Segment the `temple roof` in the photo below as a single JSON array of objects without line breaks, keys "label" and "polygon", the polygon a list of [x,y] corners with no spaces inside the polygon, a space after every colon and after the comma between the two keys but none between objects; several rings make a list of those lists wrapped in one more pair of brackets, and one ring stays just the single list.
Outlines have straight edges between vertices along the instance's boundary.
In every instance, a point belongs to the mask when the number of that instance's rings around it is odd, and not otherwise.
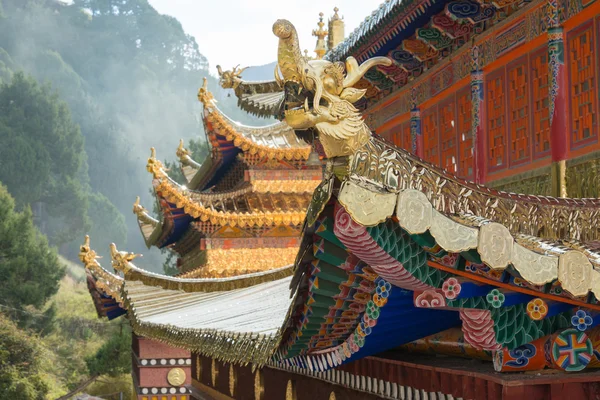
[{"label": "temple roof", "polygon": [[311,151],[310,145],[297,137],[294,132],[285,122],[281,122],[259,127],[248,126],[237,122],[230,118],[219,109],[213,96],[206,86],[208,81],[204,80],[204,86],[199,90],[198,98],[204,107],[202,114],[206,133],[212,148],[210,156],[200,164],[191,158],[191,153],[185,149],[182,141],[177,151],[177,155],[180,159],[182,171],[190,188],[200,190],[208,188],[216,184],[234,163],[238,154],[244,153],[274,160],[298,161],[307,159]]},{"label": "temple roof", "polygon": [[80,250],[80,258],[89,273],[99,285],[104,293],[118,300],[128,312],[133,329],[136,334],[164,341],[171,345],[195,350],[212,355],[219,359],[243,363],[264,364],[276,350],[280,340],[280,328],[289,306],[289,288],[291,265],[269,271],[228,278],[204,279],[183,279],[152,273],[136,267],[132,262],[137,255],[119,251],[111,244],[112,267],[124,274],[124,279],[108,272],[98,263],[96,254],[89,246],[88,237]]},{"label": "temple roof", "polygon": [[[488,335],[491,339],[484,349],[515,348],[565,327],[578,306],[600,311],[595,299],[600,293],[598,238],[599,199],[558,199],[499,192],[461,180],[375,137],[351,159],[345,176],[329,175],[322,183],[308,213],[303,240],[290,281],[291,267],[262,273],[222,279],[187,279],[167,277],[141,270],[131,263],[134,255],[113,250],[113,266],[124,273],[125,303],[137,333],[229,362],[254,362],[260,365],[268,361],[314,370],[324,370],[457,325],[469,317],[463,308],[481,314],[483,327],[474,328],[463,322],[465,340],[473,341],[478,334]],[[535,298],[551,301],[554,312],[538,323],[525,316],[516,320],[514,329],[481,333],[489,323],[503,324],[504,315],[523,314],[525,305]],[[463,286],[463,297],[451,297],[444,288],[448,281]],[[219,311],[223,319],[204,314],[221,297],[217,305],[233,304]],[[236,310],[238,295],[251,299],[248,312]],[[240,339],[254,350],[245,352],[227,342]],[[199,292],[224,292],[214,298]],[[181,318],[181,300],[189,318]],[[503,301],[489,300],[490,292]],[[264,309],[258,303],[271,301]],[[263,324],[263,314],[272,318]]]},{"label": "temple roof", "polygon": [[290,277],[249,287],[222,292],[205,293],[201,292],[188,293],[177,290],[167,290],[128,280],[123,287],[133,329],[137,334],[157,340],[163,340],[172,346],[183,347],[225,361],[241,363],[253,363],[261,365],[267,361],[278,346],[280,338],[280,328],[290,303],[288,286]]},{"label": "temple roof", "polygon": [[209,221],[213,224],[236,226],[257,226],[285,224],[299,224],[303,221],[305,210],[310,200],[310,193],[255,193],[244,188],[225,193],[211,194],[195,192],[187,189],[171,179],[167,174],[161,162],[152,156],[148,161],[148,169],[153,174],[155,191],[168,202],[180,207],[186,214],[203,221]]}]

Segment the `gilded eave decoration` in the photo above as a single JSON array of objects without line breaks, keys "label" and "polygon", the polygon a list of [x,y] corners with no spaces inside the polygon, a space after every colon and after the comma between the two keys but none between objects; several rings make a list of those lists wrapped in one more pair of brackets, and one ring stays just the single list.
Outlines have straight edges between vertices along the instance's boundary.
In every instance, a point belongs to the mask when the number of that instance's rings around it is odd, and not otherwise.
[{"label": "gilded eave decoration", "polygon": [[475,215],[503,225],[513,234],[523,234],[548,239],[570,240],[583,242],[599,240],[600,234],[600,199],[561,199],[539,196],[517,194],[497,191],[459,179],[378,138],[374,138],[353,155],[350,162],[350,180],[377,193],[387,192],[396,193],[406,189],[415,189],[425,194],[437,211],[449,215]]},{"label": "gilded eave decoration", "polygon": [[163,228],[163,223],[152,217],[149,213],[147,209],[140,204],[140,197],[138,196],[133,206],[133,212],[137,218],[138,224],[146,245],[149,249],[159,239],[162,234]]},{"label": "gilded eave decoration", "polygon": [[97,260],[101,258],[97,254],[90,246],[90,238],[86,234],[84,242],[80,247],[79,258],[88,272],[92,274],[96,281],[96,286],[109,296],[115,299],[119,304],[123,304],[123,299],[121,296],[122,287],[124,282],[122,278],[105,270]]},{"label": "gilded eave decoration", "polygon": [[[502,271],[512,266],[524,280],[535,285],[542,285],[558,280],[564,289],[574,296],[586,296],[590,291],[600,297],[600,271],[595,270],[587,254],[582,251],[569,248],[568,242],[554,243],[520,233],[512,234],[503,224],[469,214],[446,215],[436,209],[423,191],[410,188],[401,190],[397,193],[382,194],[361,186],[350,180],[345,182],[338,199],[355,221],[364,226],[373,226],[390,218],[395,214],[401,227],[409,233],[418,235],[428,232],[433,236],[442,249],[450,253],[459,253],[474,250],[478,252],[482,262],[494,270]],[[396,206],[389,207],[387,203],[392,203]]]},{"label": "gilded eave decoration", "polygon": [[254,115],[261,117],[273,117],[277,114],[283,101],[283,88],[278,80],[253,82],[243,80],[241,74],[246,68],[239,69],[238,66],[228,71],[223,71],[221,67],[217,66],[218,73],[220,78],[219,83],[225,89],[233,89],[235,94],[238,99],[238,106],[245,111]]},{"label": "gilded eave decoration", "polygon": [[[169,202],[174,204],[179,208],[183,209],[185,213],[204,222],[208,221],[213,224],[218,225],[243,226],[288,225],[297,225],[301,224],[305,216],[304,210],[276,211],[256,211],[251,213],[230,211],[225,212],[216,210],[211,206],[204,206],[190,196],[190,191],[182,187],[168,177],[161,162],[155,158],[154,151],[148,160],[147,169],[153,174],[155,181],[154,183],[155,191],[160,193],[163,198]],[[198,194],[201,198],[204,195]]]}]

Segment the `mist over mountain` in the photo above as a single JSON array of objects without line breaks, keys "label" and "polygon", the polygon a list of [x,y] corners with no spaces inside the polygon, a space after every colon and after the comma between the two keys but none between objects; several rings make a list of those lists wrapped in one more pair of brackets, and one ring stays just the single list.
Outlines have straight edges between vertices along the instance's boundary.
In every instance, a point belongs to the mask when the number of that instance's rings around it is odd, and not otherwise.
[{"label": "mist over mountain", "polygon": [[[51,244],[60,246],[62,253],[74,258],[84,233],[90,233],[93,247],[106,256],[109,242],[115,242],[120,249],[144,254],[140,266],[157,272],[162,271],[162,256],[157,249],[146,249],[131,209],[136,196],[140,196],[144,205],[151,210],[155,200],[150,193],[151,177],[145,166],[151,147],[155,147],[159,158],[176,161],[175,152],[179,140],[205,142],[196,93],[205,76],[221,108],[234,119],[246,124],[263,125],[270,122],[252,117],[237,108],[237,99],[221,89],[216,78],[209,73],[209,61],[199,51],[196,39],[185,33],[181,25],[175,18],[158,14],[146,0],[74,0],[69,3],[55,0],[0,0],[0,84],[9,85],[17,73],[22,72],[42,85],[47,84],[67,105],[71,120],[79,127],[84,145],[73,181],[62,197],[56,192],[52,196],[44,195],[52,188],[47,188],[16,198],[18,207],[41,204],[42,218],[50,223],[46,225]],[[245,70],[243,78],[251,80],[272,79],[274,64]],[[64,204],[81,211],[81,223],[66,230],[55,228],[64,225]],[[28,184],[26,178],[12,179],[7,176],[9,192],[18,192],[20,187]],[[35,159],[37,153],[29,146],[23,146],[21,160]],[[11,169],[20,170],[19,160],[14,160]],[[67,178],[56,178],[59,183]],[[4,151],[10,147],[6,141]]]}]

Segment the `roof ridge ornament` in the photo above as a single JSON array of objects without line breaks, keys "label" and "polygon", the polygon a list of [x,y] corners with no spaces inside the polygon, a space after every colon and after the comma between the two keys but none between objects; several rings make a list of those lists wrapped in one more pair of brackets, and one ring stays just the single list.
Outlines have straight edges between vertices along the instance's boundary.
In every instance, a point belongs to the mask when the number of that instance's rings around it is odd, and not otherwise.
[{"label": "roof ridge ornament", "polygon": [[322,59],[327,51],[327,47],[325,42],[325,38],[329,34],[328,30],[324,29],[325,24],[323,21],[323,15],[324,17],[323,11],[319,13],[318,29],[313,30],[312,33],[313,36],[317,37],[317,41],[316,46],[314,51],[316,55],[316,59]]},{"label": "roof ridge ornament", "polygon": [[239,64],[231,70],[223,71],[220,65],[216,66],[219,75],[220,81],[219,83],[222,87],[227,89],[230,88],[235,90],[241,84],[243,80],[241,77],[241,73],[249,67],[244,67],[240,69]]},{"label": "roof ridge ornament", "polygon": [[203,103],[206,107],[207,103],[209,103],[215,101],[213,94],[208,90],[208,86],[207,79],[205,76],[203,79],[203,84],[201,88],[199,89],[198,94],[197,96],[199,101]]},{"label": "roof ridge ornament", "polygon": [[[343,63],[335,63],[325,60],[308,60],[301,55],[298,37],[295,27],[288,20],[277,20],[273,26],[273,32],[279,38],[278,63],[284,82],[292,82],[300,86],[298,94],[286,104],[284,115],[285,120],[292,128],[300,130],[314,128],[318,131],[321,142],[328,158],[351,155],[371,139],[371,131],[363,120],[361,114],[353,104],[362,98],[366,91],[352,88],[370,68],[380,65],[389,66],[392,62],[388,57],[376,57],[369,59],[359,66],[354,57],[348,57],[345,64],[345,76]],[[304,107],[297,105],[302,103],[300,96],[304,96]]]},{"label": "roof ridge ornament", "polygon": [[142,257],[142,255],[123,251],[119,251],[114,243],[110,243],[110,250],[113,268],[117,271],[122,271],[125,275],[132,267],[128,264],[133,260],[138,257]]},{"label": "roof ridge ornament", "polygon": [[152,173],[155,179],[163,176],[167,173],[162,162],[156,158],[156,151],[154,147],[151,147],[151,155],[148,159],[146,168],[148,172]]},{"label": "roof ridge ornament", "polygon": [[155,227],[158,225],[159,221],[151,217],[147,209],[140,204],[140,196],[137,196],[135,201],[133,205],[133,212],[137,217],[139,221],[145,224],[152,225],[150,226]]},{"label": "roof ridge ornament", "polygon": [[80,247],[79,256],[80,261],[84,264],[84,266],[88,269],[93,266],[94,267],[101,267],[97,260],[103,258],[97,255],[95,251],[91,249],[90,244],[90,239],[89,235],[85,235],[84,242]]},{"label": "roof ridge ornament", "polygon": [[182,139],[181,138],[177,149],[176,152],[177,157],[179,158],[181,162],[187,161],[191,156],[191,152],[184,146],[184,140]]}]

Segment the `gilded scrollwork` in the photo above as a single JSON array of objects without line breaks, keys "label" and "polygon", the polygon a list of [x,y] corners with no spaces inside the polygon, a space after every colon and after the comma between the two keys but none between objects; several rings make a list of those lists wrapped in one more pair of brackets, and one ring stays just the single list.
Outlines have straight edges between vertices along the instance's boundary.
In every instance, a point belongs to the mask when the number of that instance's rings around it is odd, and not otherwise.
[{"label": "gilded scrollwork", "polygon": [[511,262],[514,239],[506,227],[497,223],[492,222],[482,225],[479,234],[478,250],[482,261],[491,268],[497,270],[504,270]]},{"label": "gilded scrollwork", "polygon": [[448,252],[457,253],[477,248],[478,238],[478,230],[474,228],[468,227],[454,221],[435,210],[432,210],[432,221],[430,231],[438,244]]},{"label": "gilded scrollwork", "polygon": [[551,256],[538,253],[524,247],[517,243],[513,243],[512,264],[522,277],[527,281],[535,285],[541,285],[552,282],[558,277],[558,266],[559,258],[555,256]]},{"label": "gilded scrollwork", "polygon": [[398,196],[398,200],[396,212],[400,225],[408,232],[412,234],[420,234],[426,232],[431,226],[433,217],[431,204],[425,195],[419,191],[411,189],[408,189],[401,192]]},{"label": "gilded scrollwork", "polygon": [[308,207],[306,216],[307,226],[312,226],[316,221],[319,215],[329,201],[333,192],[333,188],[335,176],[330,172],[317,187],[314,191],[312,199]]},{"label": "gilded scrollwork", "polygon": [[350,181],[347,181],[343,183],[338,196],[338,200],[345,208],[355,221],[365,226],[374,226],[392,216],[396,203],[397,195],[393,193],[377,193],[364,188]]},{"label": "gilded scrollwork", "polygon": [[587,294],[592,285],[592,272],[594,271],[592,265],[586,256],[582,252],[572,250],[566,252],[559,257],[558,274],[559,281],[564,289],[574,296],[583,296]]},{"label": "gilded scrollwork", "polygon": [[600,231],[596,227],[600,225],[600,200],[592,199],[558,199],[501,192],[461,180],[419,159],[403,150],[391,146],[381,139],[374,137],[351,156],[349,167],[350,179],[362,186],[397,192],[407,189],[413,189],[423,192],[438,211],[450,215],[475,215],[504,225],[513,234],[523,234],[550,239],[567,239],[587,241],[600,239]]}]

